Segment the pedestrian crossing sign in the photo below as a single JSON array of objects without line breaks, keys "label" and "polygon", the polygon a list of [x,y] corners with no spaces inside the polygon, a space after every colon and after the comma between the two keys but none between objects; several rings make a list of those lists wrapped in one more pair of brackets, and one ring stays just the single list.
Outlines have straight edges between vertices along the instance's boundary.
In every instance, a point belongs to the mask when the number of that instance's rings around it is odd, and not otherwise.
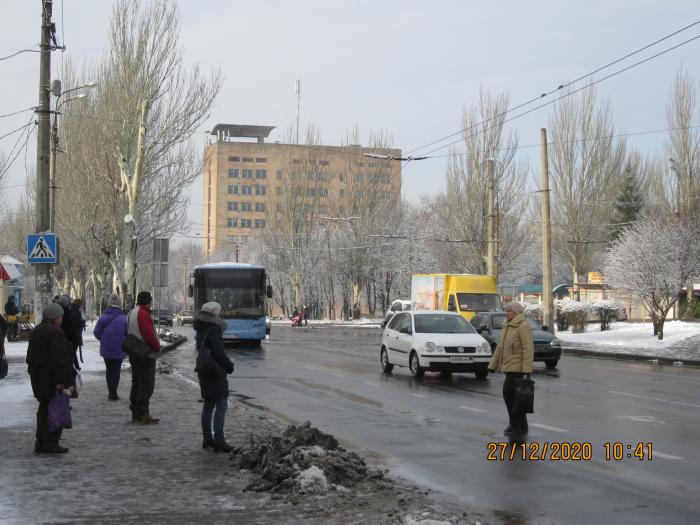
[{"label": "pedestrian crossing sign", "polygon": [[58,259],[57,240],[55,233],[43,233],[39,234],[31,234],[27,236],[27,255],[28,263],[33,264],[56,264]]}]

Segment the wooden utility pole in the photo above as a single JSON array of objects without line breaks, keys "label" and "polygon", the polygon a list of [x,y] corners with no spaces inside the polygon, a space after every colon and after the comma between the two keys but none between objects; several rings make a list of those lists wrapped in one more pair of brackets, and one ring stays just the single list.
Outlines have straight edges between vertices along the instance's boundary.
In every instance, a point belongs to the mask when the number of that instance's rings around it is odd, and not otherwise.
[{"label": "wooden utility pole", "polygon": [[488,159],[488,171],[487,210],[487,234],[488,238],[487,243],[487,275],[496,276],[495,229],[495,201],[494,178],[494,159]]},{"label": "wooden utility pole", "polygon": [[551,248],[550,200],[550,191],[549,187],[547,137],[546,128],[541,128],[541,209],[543,264],[543,280],[542,284],[543,300],[543,325],[547,325],[553,334],[554,332],[554,315],[553,294]]},{"label": "wooden utility pole", "polygon": [[[41,20],[40,55],[39,100],[38,107],[36,111],[38,127],[37,132],[37,151],[35,213],[35,233],[48,232],[50,227],[49,171],[50,155],[50,81],[52,21],[52,0],[41,0],[42,7]],[[37,322],[41,319],[41,309],[51,301],[51,267],[47,264],[36,264],[35,269],[35,283],[34,306],[35,318]]]}]

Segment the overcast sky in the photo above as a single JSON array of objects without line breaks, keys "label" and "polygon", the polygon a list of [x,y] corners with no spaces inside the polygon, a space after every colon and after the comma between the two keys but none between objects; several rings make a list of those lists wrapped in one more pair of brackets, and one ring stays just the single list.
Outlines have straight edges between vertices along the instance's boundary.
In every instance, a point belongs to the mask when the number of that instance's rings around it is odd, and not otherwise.
[{"label": "overcast sky", "polygon": [[[700,5],[697,0],[519,1],[480,2],[460,0],[343,0],[179,0],[185,62],[221,68],[226,80],[205,130],[217,123],[275,125],[271,138],[280,137],[295,122],[296,106],[293,84],[296,78],[302,79],[302,128],[312,122],[320,128],[324,144],[339,144],[348,129],[358,125],[364,142],[370,129],[385,129],[393,135],[395,146],[407,151],[459,130],[462,109],[476,101],[480,87],[495,93],[507,90],[513,105],[541,94],[700,18]],[[599,85],[601,95],[609,100],[618,130],[630,132],[666,128],[664,108],[676,71],[683,65],[700,80],[700,39]],[[78,64],[99,59],[105,52],[112,3],[108,0],[54,0],[54,11],[59,37],[67,47],[65,55]],[[0,116],[38,104],[38,53],[26,53],[0,62]],[[40,0],[0,0],[0,57],[39,43]],[[444,188],[445,157],[413,163],[404,169],[403,194],[412,201]],[[509,124],[519,133],[521,145],[538,144],[540,127],[546,126],[550,108],[545,108]],[[664,133],[631,137],[629,143],[643,151],[663,151]],[[23,184],[26,176],[24,154],[12,167],[5,186]],[[28,122],[30,112],[0,120],[0,136]],[[192,218],[201,223],[201,179],[192,188]],[[662,44],[656,52],[700,33],[697,26]],[[524,149],[522,154],[532,158],[531,179],[537,175],[536,149]],[[0,140],[0,150],[8,154],[17,135]],[[61,52],[54,52],[53,78],[60,77]],[[35,134],[27,158],[27,166],[35,165]],[[15,198],[23,188],[9,188]],[[204,133],[197,140],[204,144]]]}]

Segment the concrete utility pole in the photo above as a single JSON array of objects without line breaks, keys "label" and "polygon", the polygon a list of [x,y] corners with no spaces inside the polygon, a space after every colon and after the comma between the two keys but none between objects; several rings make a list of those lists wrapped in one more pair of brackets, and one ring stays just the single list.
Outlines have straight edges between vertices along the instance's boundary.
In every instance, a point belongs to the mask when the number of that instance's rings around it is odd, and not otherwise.
[{"label": "concrete utility pole", "polygon": [[[39,103],[36,111],[38,124],[37,135],[37,151],[35,213],[35,233],[49,232],[50,224],[49,176],[50,150],[50,72],[52,47],[50,43],[53,28],[51,20],[52,12],[52,0],[42,0],[40,52]],[[35,283],[34,306],[35,318],[37,322],[41,317],[42,307],[51,301],[51,266],[47,264],[36,264],[35,269]]]},{"label": "concrete utility pole", "polygon": [[488,181],[487,204],[488,208],[487,223],[487,275],[497,276],[496,272],[495,233],[495,201],[494,178],[494,159],[488,159]]},{"label": "concrete utility pole", "polygon": [[552,333],[554,333],[554,314],[551,251],[551,234],[550,211],[550,193],[548,177],[548,161],[547,138],[546,128],[541,128],[541,135],[541,210],[542,232],[543,266],[543,280],[542,284],[543,292],[543,324],[549,327]]},{"label": "concrete utility pole", "polygon": [[297,97],[297,106],[296,129],[296,144],[299,144],[299,138],[300,116],[300,110],[301,88],[301,79],[296,79],[295,84],[294,90]]}]

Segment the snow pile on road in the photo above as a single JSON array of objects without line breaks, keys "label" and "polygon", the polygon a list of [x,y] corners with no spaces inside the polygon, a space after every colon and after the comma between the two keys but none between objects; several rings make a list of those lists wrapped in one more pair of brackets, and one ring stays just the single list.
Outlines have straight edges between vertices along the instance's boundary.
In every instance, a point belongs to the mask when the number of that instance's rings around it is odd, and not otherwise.
[{"label": "snow pile on road", "polygon": [[311,494],[325,494],[328,490],[328,484],[327,479],[323,471],[313,464],[309,468],[301,472],[297,477],[297,484],[301,491]]},{"label": "snow pile on road", "polygon": [[429,519],[415,519],[411,516],[407,516],[404,521],[404,525],[452,525],[452,522],[446,521],[437,520]]},{"label": "snow pile on road", "polygon": [[664,326],[664,339],[660,341],[653,335],[653,327],[651,323],[613,323],[608,331],[591,331],[586,333],[574,334],[568,331],[557,332],[556,336],[564,342],[566,347],[583,347],[587,349],[591,345],[604,352],[627,354],[656,356],[661,357],[693,358],[700,359],[700,349],[692,347],[690,339],[700,337],[700,323],[680,321],[667,321]]},{"label": "snow pile on road", "polygon": [[248,490],[261,491],[309,493],[317,494],[326,492],[331,488],[342,491],[345,487],[351,487],[364,480],[384,478],[382,471],[369,469],[363,459],[355,453],[343,449],[332,435],[325,434],[307,422],[299,426],[290,425],[280,436],[261,436],[251,435],[247,444],[233,450],[232,458],[238,468],[254,472],[257,476],[248,486]]}]

